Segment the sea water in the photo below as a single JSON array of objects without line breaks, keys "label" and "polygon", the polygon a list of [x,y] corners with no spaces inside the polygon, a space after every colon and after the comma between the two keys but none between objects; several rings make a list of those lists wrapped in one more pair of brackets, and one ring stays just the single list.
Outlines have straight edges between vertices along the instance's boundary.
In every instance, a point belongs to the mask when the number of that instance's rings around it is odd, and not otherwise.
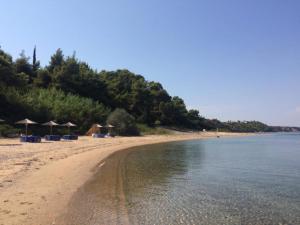
[{"label": "sea water", "polygon": [[116,153],[107,160],[104,168],[100,169],[92,181],[85,186],[79,194],[80,198],[74,199],[74,203],[78,209],[70,212],[69,219],[79,217],[80,213],[85,211],[85,216],[81,218],[80,224],[175,224],[253,224],[300,224],[300,133],[277,133],[233,138],[206,139],[159,144],[133,148],[127,151]]}]

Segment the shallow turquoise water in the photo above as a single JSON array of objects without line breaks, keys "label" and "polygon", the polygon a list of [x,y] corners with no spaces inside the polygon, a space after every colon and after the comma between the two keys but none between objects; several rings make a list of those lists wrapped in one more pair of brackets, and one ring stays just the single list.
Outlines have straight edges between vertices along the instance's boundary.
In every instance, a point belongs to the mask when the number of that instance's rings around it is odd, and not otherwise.
[{"label": "shallow turquoise water", "polygon": [[136,148],[125,153],[122,169],[123,191],[125,195],[128,218],[131,224],[276,224],[300,224],[300,134],[281,134],[263,135],[248,137],[212,139],[206,140],[188,141],[154,145]]}]

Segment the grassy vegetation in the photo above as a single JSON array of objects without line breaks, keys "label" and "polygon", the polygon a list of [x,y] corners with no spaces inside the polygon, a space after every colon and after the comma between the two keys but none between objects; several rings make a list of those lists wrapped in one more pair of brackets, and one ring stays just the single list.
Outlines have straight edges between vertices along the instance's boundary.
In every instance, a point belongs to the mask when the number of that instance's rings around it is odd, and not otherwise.
[{"label": "grassy vegetation", "polygon": [[144,124],[137,124],[137,126],[142,136],[143,135],[165,135],[173,133],[169,130],[162,127],[151,127]]}]

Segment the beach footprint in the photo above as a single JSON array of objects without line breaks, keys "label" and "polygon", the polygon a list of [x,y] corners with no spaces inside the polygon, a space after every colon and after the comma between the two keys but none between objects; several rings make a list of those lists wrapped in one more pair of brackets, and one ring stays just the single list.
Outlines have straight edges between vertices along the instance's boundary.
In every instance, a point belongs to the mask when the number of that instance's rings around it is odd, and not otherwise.
[{"label": "beach footprint", "polygon": [[48,201],[47,200],[45,196],[41,196],[41,197],[44,201]]},{"label": "beach footprint", "polygon": [[30,205],[34,203],[31,202],[20,202],[21,205]]}]

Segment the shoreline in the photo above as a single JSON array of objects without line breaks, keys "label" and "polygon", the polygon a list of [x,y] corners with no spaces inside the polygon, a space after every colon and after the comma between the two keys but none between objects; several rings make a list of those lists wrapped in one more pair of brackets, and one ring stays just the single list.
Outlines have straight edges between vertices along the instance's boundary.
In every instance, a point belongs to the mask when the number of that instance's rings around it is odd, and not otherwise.
[{"label": "shoreline", "polygon": [[108,157],[114,153],[120,151],[133,147],[167,142],[180,141],[221,137],[237,137],[251,135],[244,133],[202,132],[200,133],[190,133],[166,135],[155,135],[139,137],[121,137],[102,139],[97,139],[82,136],[79,141],[69,142],[45,142],[38,144],[29,144],[31,143],[20,144],[18,140],[1,139],[0,142],[0,206],[0,224],[10,225],[13,224],[55,224],[55,220],[66,211],[69,202],[74,193],[88,181],[103,164]]}]

